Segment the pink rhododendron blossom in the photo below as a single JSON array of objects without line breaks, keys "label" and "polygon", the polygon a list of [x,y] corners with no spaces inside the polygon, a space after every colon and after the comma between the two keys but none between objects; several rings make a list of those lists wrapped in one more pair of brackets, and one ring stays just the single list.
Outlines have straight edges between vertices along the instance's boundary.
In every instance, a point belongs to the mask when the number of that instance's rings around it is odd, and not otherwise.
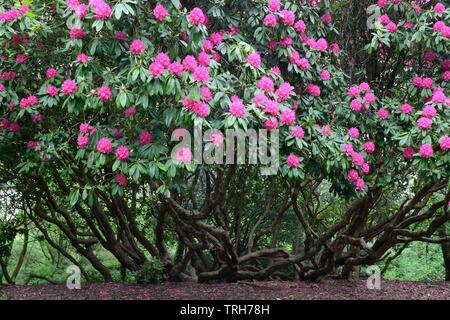
[{"label": "pink rhododendron blossom", "polygon": [[129,151],[127,147],[123,145],[117,147],[115,151],[115,158],[120,161],[127,161],[129,157]]},{"label": "pink rhododendron blossom", "polygon": [[348,130],[347,132],[348,136],[349,136],[354,139],[358,139],[360,137],[360,133],[358,129],[354,127],[353,127],[349,129]]},{"label": "pink rhododendron blossom", "polygon": [[184,69],[191,72],[194,72],[198,66],[197,60],[193,56],[189,55],[188,55],[183,59],[182,64]]},{"label": "pink rhododendron blossom", "polygon": [[443,13],[446,9],[445,5],[442,3],[440,2],[436,4],[433,9],[435,11],[433,12],[439,13]]},{"label": "pink rhododendron blossom", "polygon": [[271,131],[276,130],[278,127],[278,120],[275,118],[269,118],[264,122],[264,126],[266,130],[270,132]]},{"label": "pink rhododendron blossom", "polygon": [[212,94],[209,88],[207,87],[203,87],[200,89],[203,99],[208,102],[212,100]]},{"label": "pink rhododendron blossom", "polygon": [[354,111],[361,111],[363,109],[363,105],[359,99],[353,99],[350,104],[351,110]]},{"label": "pink rhododendron blossom", "polygon": [[409,114],[411,113],[413,109],[411,105],[404,103],[406,104],[402,104],[401,108],[401,112],[405,114]]},{"label": "pink rhododendron blossom", "polygon": [[86,136],[79,136],[77,140],[77,144],[80,149],[85,149],[87,147],[89,140],[90,139]]},{"label": "pink rhododendron blossom", "polygon": [[206,20],[206,17],[201,9],[197,7],[196,7],[192,9],[189,14],[188,17],[189,22],[193,24],[194,25],[201,25],[205,24]]},{"label": "pink rhododendron blossom", "polygon": [[292,91],[292,86],[288,83],[284,82],[286,83],[282,83],[276,91],[275,93],[279,100],[280,101],[284,101],[289,98],[290,95]]},{"label": "pink rhododendron blossom", "polygon": [[273,100],[269,100],[265,102],[265,107],[264,112],[275,116],[276,115],[278,114],[279,110],[279,104],[277,103],[278,102]]},{"label": "pink rhododendron blossom", "polygon": [[78,88],[76,83],[72,80],[68,79],[70,80],[65,80],[62,85],[61,88],[64,95],[71,95],[76,93],[77,89]]},{"label": "pink rhododendron blossom", "polygon": [[271,0],[269,1],[267,7],[268,5],[269,10],[275,12],[280,10],[281,8],[280,1],[278,0]]},{"label": "pink rhododendron blossom", "polygon": [[102,0],[90,0],[90,5],[93,10],[95,15],[95,19],[100,20],[106,20],[110,18],[112,11],[111,7],[105,2]]},{"label": "pink rhododendron blossom", "polygon": [[358,87],[359,87],[360,90],[365,91],[369,91],[370,89],[370,85],[368,83],[364,82],[363,82],[361,83],[360,83]]},{"label": "pink rhododendron blossom", "polygon": [[176,159],[178,162],[186,164],[191,162],[192,160],[192,153],[190,149],[186,147],[183,147],[179,149],[176,155]]},{"label": "pink rhododendron blossom", "polygon": [[253,52],[253,53],[248,56],[247,57],[247,61],[251,66],[255,68],[259,68],[261,63],[261,58],[258,52],[256,51]]},{"label": "pink rhododendron blossom", "polygon": [[207,83],[210,79],[210,77],[209,72],[207,68],[203,66],[200,66],[196,68],[193,75],[196,82],[205,83]]},{"label": "pink rhododendron blossom", "polygon": [[253,102],[257,108],[263,108],[263,105],[267,104],[270,101],[264,93],[257,93],[254,98],[253,101]]},{"label": "pink rhododendron blossom", "polygon": [[169,14],[168,10],[161,4],[157,4],[153,10],[153,14],[156,20],[161,21],[163,21]]},{"label": "pink rhododendron blossom", "polygon": [[112,144],[108,138],[102,137],[97,144],[97,151],[100,153],[104,154],[108,154],[112,152]]},{"label": "pink rhododendron blossom", "polygon": [[433,156],[433,150],[431,145],[429,144],[424,144],[420,147],[419,151],[419,155],[423,158],[429,158]]},{"label": "pink rhododendron blossom", "polygon": [[310,95],[314,97],[319,97],[321,93],[320,88],[318,85],[312,84],[308,84],[306,88],[306,92]]},{"label": "pink rhododendron blossom", "polygon": [[112,130],[115,138],[118,139],[122,138],[123,136],[123,132],[118,128],[113,128]]},{"label": "pink rhododendron blossom", "polygon": [[21,128],[19,124],[17,123],[10,123],[8,128],[10,132],[15,133],[19,132]]},{"label": "pink rhododendron blossom", "polygon": [[47,79],[51,79],[57,76],[58,72],[55,68],[48,68],[46,72],[46,75]]},{"label": "pink rhododendron blossom", "polygon": [[263,76],[257,85],[257,88],[264,90],[266,92],[273,92],[274,90],[274,85],[273,81],[270,77],[264,76]]},{"label": "pink rhododendron blossom", "polygon": [[224,138],[222,133],[218,132],[216,133],[212,133],[209,138],[209,142],[210,140],[214,146],[219,147],[223,145]]},{"label": "pink rhododendron blossom", "polygon": [[165,69],[164,66],[159,63],[155,61],[149,66],[149,71],[154,78],[158,78],[163,74]]},{"label": "pink rhododendron blossom", "polygon": [[206,52],[202,52],[198,55],[197,60],[198,64],[205,67],[209,66],[210,62],[210,60],[209,56]]},{"label": "pink rhododendron blossom", "polygon": [[81,123],[79,127],[79,131],[84,134],[86,134],[90,133],[91,129],[90,130],[90,125],[87,123]]},{"label": "pink rhododendron blossom", "polygon": [[444,93],[442,89],[441,88],[437,88],[439,89],[434,90],[431,100],[432,102],[437,104],[441,104],[446,102],[447,98]]},{"label": "pink rhododendron blossom", "polygon": [[302,20],[297,21],[294,25],[294,29],[298,32],[303,33],[306,31],[306,25],[304,21]]},{"label": "pink rhododendron blossom", "polygon": [[431,128],[432,124],[432,121],[429,119],[425,117],[422,117],[418,119],[417,124],[418,128],[424,130]]},{"label": "pink rhododendron blossom", "polygon": [[210,38],[209,38],[211,42],[214,46],[217,46],[221,44],[223,40],[223,33],[221,32],[213,32],[212,34],[211,32]]},{"label": "pink rhododendron blossom", "polygon": [[355,187],[357,191],[362,191],[360,192],[364,191],[365,185],[365,183],[363,179],[362,178],[358,178],[355,183]]},{"label": "pink rhododendron blossom", "polygon": [[268,26],[273,28],[276,27],[277,23],[277,19],[275,15],[271,13],[269,13],[263,20],[263,25]]},{"label": "pink rhododendron blossom", "polygon": [[359,177],[358,171],[354,169],[352,169],[348,171],[347,176],[348,180],[353,181],[351,182],[356,182],[356,181]]},{"label": "pink rhododendron blossom", "polygon": [[430,118],[430,119],[434,117],[437,113],[436,109],[432,106],[428,105],[429,106],[425,106],[422,110],[422,116],[427,117],[425,118]]},{"label": "pink rhododendron blossom", "polygon": [[367,93],[366,93],[363,99],[365,100],[363,101],[369,104],[374,104],[375,102],[375,95],[373,93],[369,92]]},{"label": "pink rhododendron blossom", "polygon": [[173,75],[182,76],[184,69],[182,64],[178,61],[175,61],[169,65],[168,69],[169,73]]},{"label": "pink rhododendron blossom", "polygon": [[388,0],[378,0],[377,3],[378,6],[382,8],[385,8],[387,5]]},{"label": "pink rhododendron blossom", "polygon": [[389,32],[393,33],[397,31],[398,29],[397,25],[393,22],[391,22],[387,24],[386,28]]},{"label": "pink rhododendron blossom", "polygon": [[407,160],[411,159],[414,155],[415,151],[413,148],[408,146],[409,147],[406,147],[403,151],[403,155]]},{"label": "pink rhododendron blossom", "polygon": [[361,171],[362,173],[367,175],[368,174],[370,173],[370,165],[367,163],[363,163],[363,165],[361,167]]},{"label": "pink rhododendron blossom", "polygon": [[291,154],[287,157],[286,161],[287,165],[292,168],[298,168],[300,165],[300,158],[297,156],[293,154]]},{"label": "pink rhododendron blossom", "polygon": [[422,88],[427,89],[431,89],[433,86],[433,79],[428,77],[422,79]]},{"label": "pink rhododendron blossom", "polygon": [[440,138],[439,143],[441,150],[446,151],[448,151],[450,148],[450,137],[448,136],[444,136]]},{"label": "pink rhododendron blossom", "polygon": [[383,108],[382,108],[378,110],[377,114],[380,119],[384,120],[388,119],[389,115],[389,111],[387,109]]},{"label": "pink rhododendron blossom", "polygon": [[76,61],[79,62],[83,64],[87,64],[89,61],[89,57],[85,54],[82,53],[77,56]]},{"label": "pink rhododendron blossom", "polygon": [[353,152],[352,156],[351,154],[353,164],[357,166],[362,166],[364,163],[364,159],[362,154],[358,152]]},{"label": "pink rhododendron blossom", "polygon": [[69,32],[69,35],[71,39],[80,39],[84,38],[86,34],[84,30],[80,28],[72,27]]},{"label": "pink rhododendron blossom", "polygon": [[133,107],[129,107],[124,110],[124,114],[125,118],[129,118],[133,116],[137,113],[137,109]]},{"label": "pink rhododendron blossom", "polygon": [[332,23],[332,18],[331,14],[327,12],[328,13],[324,13],[321,17],[321,19],[325,24],[329,24]]},{"label": "pink rhododendron blossom", "polygon": [[229,113],[233,115],[238,118],[243,118],[246,114],[246,108],[244,104],[242,102],[237,96],[234,96],[231,98],[232,102],[229,106]]},{"label": "pink rhododendron blossom", "polygon": [[341,149],[342,151],[349,155],[352,155],[354,151],[354,148],[352,144],[346,144],[341,147]]},{"label": "pink rhododendron blossom", "polygon": [[133,41],[130,46],[130,51],[135,55],[139,55],[146,50],[145,44],[141,41],[141,40],[137,39]]},{"label": "pink rhododendron blossom", "polygon": [[139,135],[139,141],[142,146],[144,146],[150,144],[152,141],[153,137],[152,133],[146,130],[143,130]]},{"label": "pink rhododendron blossom", "polygon": [[110,89],[106,86],[102,86],[97,90],[97,94],[100,100],[105,102],[111,100],[112,98],[112,93]]},{"label": "pink rhododendron blossom", "polygon": [[382,25],[386,25],[390,23],[390,17],[389,19],[388,15],[384,14],[385,15],[380,16],[379,21]]},{"label": "pink rhododendron blossom", "polygon": [[165,68],[168,68],[170,64],[171,63],[170,58],[166,53],[162,52],[161,52],[155,57],[154,61],[160,64]]},{"label": "pink rhododendron blossom", "polygon": [[324,81],[329,81],[331,78],[330,72],[327,70],[322,70],[320,73],[320,78]]},{"label": "pink rhododendron blossom", "polygon": [[57,96],[58,94],[58,89],[54,86],[51,85],[46,88],[46,93],[51,96]]},{"label": "pink rhododendron blossom", "polygon": [[295,113],[290,109],[287,109],[283,110],[280,116],[280,120],[285,124],[288,125],[292,125],[295,121]]},{"label": "pink rhododendron blossom", "polygon": [[293,26],[295,22],[295,15],[293,11],[289,10],[282,10],[280,13],[281,18],[281,22],[286,25]]},{"label": "pink rhododendron blossom", "polygon": [[126,187],[128,183],[127,177],[123,174],[119,174],[115,176],[115,181],[118,186],[122,187]]},{"label": "pink rhododendron blossom", "polygon": [[304,131],[302,127],[297,125],[297,126],[294,127],[290,132],[291,135],[299,139],[303,139],[304,137]]},{"label": "pink rhododendron blossom", "polygon": [[375,152],[375,143],[371,141],[369,141],[365,143],[363,148],[366,153],[371,154]]},{"label": "pink rhododendron blossom", "polygon": [[360,89],[356,86],[353,86],[348,89],[347,94],[351,97],[358,97],[360,93]]}]

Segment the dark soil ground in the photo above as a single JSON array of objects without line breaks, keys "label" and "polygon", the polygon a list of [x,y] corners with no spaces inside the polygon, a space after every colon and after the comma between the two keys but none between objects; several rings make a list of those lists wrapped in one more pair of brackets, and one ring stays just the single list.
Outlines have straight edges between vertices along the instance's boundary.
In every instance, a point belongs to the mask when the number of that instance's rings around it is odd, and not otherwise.
[{"label": "dark soil ground", "polygon": [[0,286],[0,300],[16,299],[85,300],[109,299],[122,300],[134,299],[141,300],[170,300],[175,299],[179,300],[188,299],[197,300],[220,299],[278,300],[312,300],[335,299],[343,300],[362,299],[387,299],[391,300],[404,299],[441,299],[450,300],[450,283],[438,282],[381,281],[381,290],[368,290],[364,280],[359,280],[354,282],[333,280],[328,280],[321,283],[303,282],[249,282],[210,284],[182,283],[165,283],[157,285],[98,284],[82,284],[81,290],[68,290],[65,285]]}]

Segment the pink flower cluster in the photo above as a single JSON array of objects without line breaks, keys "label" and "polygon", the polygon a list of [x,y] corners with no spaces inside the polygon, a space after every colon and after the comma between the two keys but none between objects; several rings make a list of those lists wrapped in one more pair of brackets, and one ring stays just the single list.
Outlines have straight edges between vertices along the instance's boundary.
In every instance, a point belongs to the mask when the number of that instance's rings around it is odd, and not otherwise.
[{"label": "pink flower cluster", "polygon": [[48,68],[46,72],[46,75],[47,79],[51,79],[57,76],[58,72],[55,68]]},{"label": "pink flower cluster", "polygon": [[130,46],[130,51],[135,55],[140,55],[146,49],[145,45],[141,40],[137,39],[133,41]]},{"label": "pink flower cluster", "polygon": [[85,37],[86,33],[83,29],[75,27],[72,27],[69,31],[69,35],[71,39],[81,39]]},{"label": "pink flower cluster", "polygon": [[107,138],[104,137],[100,139],[97,144],[97,151],[100,153],[104,154],[108,154],[112,152],[112,145],[111,141]]},{"label": "pink flower cluster", "polygon": [[190,149],[186,147],[183,147],[179,149],[176,155],[176,160],[181,163],[187,164],[191,162],[192,160],[192,153]]},{"label": "pink flower cluster", "polygon": [[438,21],[434,23],[433,27],[433,31],[442,35],[442,36],[446,38],[450,38],[450,26],[447,26],[445,22],[443,21]]},{"label": "pink flower cluster", "polygon": [[[127,147],[123,145],[117,147],[115,151],[115,158],[119,161],[127,161],[129,157],[129,151]],[[110,153],[111,151],[107,152],[105,153]],[[109,150],[108,148],[107,150]]]},{"label": "pink flower cluster", "polygon": [[201,9],[197,7],[196,7],[192,9],[189,14],[188,17],[189,22],[193,24],[194,25],[204,25],[206,21],[206,17]]},{"label": "pink flower cluster", "polygon": [[431,89],[433,86],[433,79],[426,77],[428,78],[422,78],[418,76],[414,76],[412,80],[413,85],[417,87],[417,88],[426,89]]},{"label": "pink flower cluster", "polygon": [[292,49],[288,58],[291,63],[296,65],[302,70],[307,70],[310,68],[310,64],[308,59],[304,58],[300,58],[300,54],[295,50]]},{"label": "pink flower cluster", "polygon": [[157,4],[153,10],[153,14],[156,20],[161,21],[163,21],[169,14],[168,10],[161,4]]},{"label": "pink flower cluster", "polygon": [[209,105],[202,101],[196,101],[192,99],[192,100],[187,96],[183,99],[182,103],[184,107],[198,115],[199,117],[204,118],[208,116],[210,112]]},{"label": "pink flower cluster", "polygon": [[106,20],[110,18],[112,11],[111,7],[104,1],[102,0],[89,0],[89,3],[95,14],[95,18],[99,20]]},{"label": "pink flower cluster", "polygon": [[143,130],[139,135],[139,141],[142,146],[144,146],[150,144],[152,141],[153,137],[152,133],[146,130]]},{"label": "pink flower cluster", "polygon": [[33,95],[26,98],[22,98],[19,103],[20,108],[23,109],[28,108],[26,107],[34,106],[38,104],[39,104],[39,100],[35,95],[34,97]]},{"label": "pink flower cluster", "polygon": [[58,90],[55,86],[49,85],[46,89],[46,93],[51,96],[53,96],[53,97],[58,95]]},{"label": "pink flower cluster", "polygon": [[108,86],[102,86],[97,90],[97,94],[100,100],[104,102],[108,101],[112,99],[112,93]]},{"label": "pink flower cluster", "polygon": [[128,183],[127,177],[123,174],[119,174],[115,176],[115,181],[118,186],[122,187],[126,187]]},{"label": "pink flower cluster", "polygon": [[300,158],[297,156],[293,154],[291,154],[287,157],[286,161],[287,165],[292,168],[298,168],[300,165]]},{"label": "pink flower cluster", "polygon": [[256,51],[254,51],[254,52],[247,56],[247,61],[251,66],[255,68],[259,68],[261,64],[261,59],[260,54]]},{"label": "pink flower cluster", "polygon": [[[352,111],[362,111],[367,110],[366,105],[371,105],[375,104],[376,100],[375,95],[371,91],[370,85],[364,82],[357,86],[355,85],[350,87],[347,91],[349,97],[353,98],[350,103],[350,107]],[[378,112],[378,116],[382,119],[386,119],[390,115],[386,109],[381,108]],[[361,94],[365,95],[361,98]]]},{"label": "pink flower cluster", "polygon": [[77,89],[78,88],[76,83],[72,80],[68,79],[70,80],[65,80],[62,85],[61,88],[64,95],[71,95],[76,93]]},{"label": "pink flower cluster", "polygon": [[229,112],[232,116],[233,115],[238,118],[242,118],[245,117],[246,113],[246,108],[242,101],[237,96],[233,96],[232,98],[231,96],[231,103],[229,106]]},{"label": "pink flower cluster", "polygon": [[29,11],[29,7],[25,5],[23,5],[18,9],[14,9],[8,10],[4,12],[0,12],[0,22],[4,23],[8,23],[19,18],[25,14]]}]

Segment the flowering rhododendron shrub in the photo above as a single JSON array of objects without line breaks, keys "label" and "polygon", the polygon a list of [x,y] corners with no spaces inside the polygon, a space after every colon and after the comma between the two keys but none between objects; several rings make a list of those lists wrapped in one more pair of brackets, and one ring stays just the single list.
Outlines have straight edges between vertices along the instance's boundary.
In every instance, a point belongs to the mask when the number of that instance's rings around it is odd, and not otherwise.
[{"label": "flowering rhododendron shrub", "polygon": [[[53,226],[109,282],[113,275],[95,255],[94,246],[104,247],[126,270],[139,271],[152,256],[163,264],[166,279],[228,280],[266,279],[283,273],[288,278],[315,279],[334,272],[348,278],[356,266],[373,264],[386,258],[399,244],[414,241],[445,242],[449,237],[438,233],[449,219],[450,129],[449,48],[450,10],[438,1],[305,1],[301,2],[235,0],[232,5],[215,1],[191,1],[89,0],[48,2],[36,0],[28,4],[0,3],[0,145],[1,181],[12,185],[25,203],[27,215],[51,242],[45,228]],[[263,164],[217,161],[209,165],[197,158],[198,145],[207,152],[229,145],[226,129],[244,133],[257,129],[260,141],[278,133],[276,169],[262,175]],[[199,128],[216,131],[188,140],[174,133],[180,130],[192,132]],[[378,17],[366,16],[367,6],[375,4]]]}]

